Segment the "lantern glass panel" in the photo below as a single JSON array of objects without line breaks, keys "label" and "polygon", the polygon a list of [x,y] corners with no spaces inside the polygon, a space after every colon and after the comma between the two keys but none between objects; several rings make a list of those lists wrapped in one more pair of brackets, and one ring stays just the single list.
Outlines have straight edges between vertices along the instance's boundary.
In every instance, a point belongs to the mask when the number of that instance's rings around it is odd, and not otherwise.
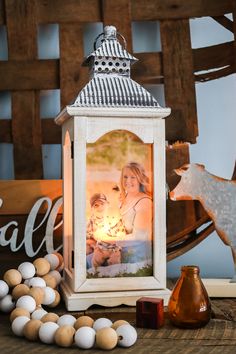
[{"label": "lantern glass panel", "polygon": [[145,143],[133,133],[125,130],[116,130],[103,135],[94,143],[87,143],[86,164],[86,219],[87,223],[86,242],[86,262],[87,278],[125,277],[129,276],[140,277],[153,276],[153,149],[153,145]]}]

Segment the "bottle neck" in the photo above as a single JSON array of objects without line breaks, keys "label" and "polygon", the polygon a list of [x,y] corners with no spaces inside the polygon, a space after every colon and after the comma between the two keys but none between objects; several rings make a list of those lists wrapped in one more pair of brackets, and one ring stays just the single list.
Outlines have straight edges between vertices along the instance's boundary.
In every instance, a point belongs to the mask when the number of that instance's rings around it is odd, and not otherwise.
[{"label": "bottle neck", "polygon": [[193,265],[189,265],[187,266],[183,266],[181,267],[181,271],[183,275],[192,276],[198,276],[200,272],[200,270],[198,266]]}]

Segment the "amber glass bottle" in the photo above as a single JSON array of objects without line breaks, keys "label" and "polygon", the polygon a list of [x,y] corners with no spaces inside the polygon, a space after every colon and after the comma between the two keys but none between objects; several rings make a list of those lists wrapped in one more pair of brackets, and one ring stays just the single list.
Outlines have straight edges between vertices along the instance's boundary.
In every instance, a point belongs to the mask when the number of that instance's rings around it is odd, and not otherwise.
[{"label": "amber glass bottle", "polygon": [[181,269],[181,275],[176,284],[173,290],[169,300],[168,307],[169,317],[171,322],[176,326],[186,328],[196,328],[201,327],[205,325],[209,322],[211,315],[211,307],[209,298],[206,290],[203,284],[199,275],[199,267],[191,265],[192,266],[183,266]]}]

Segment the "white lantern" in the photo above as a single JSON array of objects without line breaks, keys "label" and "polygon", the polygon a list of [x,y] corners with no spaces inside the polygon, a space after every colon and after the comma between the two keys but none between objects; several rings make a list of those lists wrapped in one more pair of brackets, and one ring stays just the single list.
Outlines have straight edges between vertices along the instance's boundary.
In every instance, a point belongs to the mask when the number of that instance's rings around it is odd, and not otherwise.
[{"label": "white lantern", "polygon": [[104,28],[103,38],[99,47],[89,55],[84,64],[90,67],[91,79],[81,91],[73,104],[66,107],[56,118],[56,123],[62,125],[63,163],[64,231],[63,239],[65,270],[61,288],[68,310],[83,310],[94,304],[113,306],[122,304],[135,305],[137,299],[143,296],[161,297],[168,301],[169,291],[166,287],[166,234],[165,175],[165,122],[163,118],[170,114],[170,108],[162,108],[149,92],[130,78],[130,67],[137,59],[128,53],[117,39],[115,26],[108,26]]}]

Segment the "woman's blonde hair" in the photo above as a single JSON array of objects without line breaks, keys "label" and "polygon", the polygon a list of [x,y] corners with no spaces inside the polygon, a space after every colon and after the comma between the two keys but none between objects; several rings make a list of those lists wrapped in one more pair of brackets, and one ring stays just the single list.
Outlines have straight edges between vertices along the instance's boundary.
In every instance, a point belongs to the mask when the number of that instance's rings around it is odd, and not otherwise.
[{"label": "woman's blonde hair", "polygon": [[121,194],[121,198],[122,200],[125,196],[125,190],[123,184],[124,172],[125,168],[126,168],[130,169],[133,174],[134,174],[138,181],[140,186],[139,188],[140,192],[147,193],[145,194],[151,195],[150,189],[150,185],[149,178],[146,174],[145,170],[142,165],[136,162],[130,162],[123,166],[123,167],[121,171],[120,182]]}]

